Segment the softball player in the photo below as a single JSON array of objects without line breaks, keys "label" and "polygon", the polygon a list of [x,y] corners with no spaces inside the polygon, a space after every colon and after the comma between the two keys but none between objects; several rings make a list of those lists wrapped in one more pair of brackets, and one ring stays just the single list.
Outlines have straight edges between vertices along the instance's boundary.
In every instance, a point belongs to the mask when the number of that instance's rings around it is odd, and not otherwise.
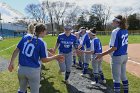
[{"label": "softball player", "polygon": [[[83,27],[80,28],[80,33],[81,37],[80,40],[81,38],[80,43],[80,44],[82,48],[81,50],[85,50],[85,47],[83,46],[86,46],[86,50],[89,51],[90,51],[90,39],[88,35],[88,33],[86,33],[86,29]],[[91,57],[90,54],[83,54],[81,55],[83,59],[82,61],[83,61],[83,65],[82,64],[82,62],[80,62],[79,63],[80,66],[83,66],[83,72],[82,70],[82,75],[87,74],[89,62]]]},{"label": "softball player", "polygon": [[61,55],[57,55],[50,57],[48,57],[48,52],[46,51],[47,49],[46,44],[43,40],[42,38],[44,37],[46,33],[46,29],[45,25],[41,24],[38,24],[35,29],[35,36],[32,36],[28,35],[24,36],[18,44],[16,49],[14,51],[12,55],[12,57],[8,68],[11,73],[14,68],[14,61],[18,53],[19,53],[19,60],[18,77],[20,87],[18,91],[18,93],[27,93],[27,91],[26,91],[28,83],[30,87],[31,93],[39,93],[40,77],[40,69],[41,61],[45,63],[46,62],[48,62],[54,59],[56,59],[60,61],[61,63],[64,59],[65,58]]},{"label": "softball player", "polygon": [[122,80],[123,85],[124,93],[128,93],[128,80],[126,76],[126,65],[128,58],[127,54],[128,40],[128,32],[126,28],[126,24],[125,26],[126,21],[125,18],[124,18],[120,15],[116,16],[113,20],[113,21],[112,25],[117,28],[113,30],[111,36],[110,42],[109,46],[110,44],[110,49],[97,56],[96,59],[100,59],[101,57],[110,53],[111,57],[111,66],[113,78],[114,86],[114,92],[116,93],[120,93],[120,80]]},{"label": "softball player", "polygon": [[60,72],[65,72],[65,82],[68,83],[68,79],[71,71],[71,68],[70,70],[72,63],[72,47],[74,46],[76,50],[78,48],[77,39],[75,35],[71,33],[72,27],[68,25],[69,26],[65,26],[64,29],[64,33],[59,34],[59,35],[57,39],[57,41],[54,49],[54,53],[58,47],[59,51],[59,54],[63,54],[65,58],[65,61],[63,63],[59,63],[60,68]]},{"label": "softball player", "polygon": [[91,40],[91,50],[89,51],[83,51],[83,53],[88,54],[92,54],[92,64],[93,70],[95,81],[96,82],[91,82],[91,84],[94,84],[98,86],[99,84],[98,77],[100,74],[101,79],[103,83],[106,83],[106,79],[105,81],[104,76],[102,70],[102,65],[101,67],[102,62],[102,58],[99,60],[95,60],[95,58],[98,54],[102,53],[102,46],[100,41],[96,36],[96,29],[94,28],[95,29],[90,29],[90,32],[89,30],[88,34]]}]

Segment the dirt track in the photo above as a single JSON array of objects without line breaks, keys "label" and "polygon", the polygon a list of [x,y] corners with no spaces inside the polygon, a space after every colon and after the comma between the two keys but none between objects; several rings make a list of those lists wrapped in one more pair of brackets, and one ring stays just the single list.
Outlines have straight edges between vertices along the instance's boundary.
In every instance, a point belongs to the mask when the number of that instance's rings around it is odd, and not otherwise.
[{"label": "dirt track", "polygon": [[[129,57],[127,65],[127,71],[134,75],[137,75],[135,76],[140,77],[140,44],[129,44],[128,47],[128,57]],[[104,61],[109,62],[110,62],[110,56],[108,55],[104,57]],[[104,46],[103,49],[104,50],[108,49],[109,47],[108,46]]]}]

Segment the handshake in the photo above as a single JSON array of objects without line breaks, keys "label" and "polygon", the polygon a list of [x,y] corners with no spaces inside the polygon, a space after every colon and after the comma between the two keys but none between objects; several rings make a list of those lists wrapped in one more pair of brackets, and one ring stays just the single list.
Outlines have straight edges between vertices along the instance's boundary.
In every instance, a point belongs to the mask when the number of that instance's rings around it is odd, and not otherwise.
[{"label": "handshake", "polygon": [[[56,60],[61,63],[64,62],[65,58],[64,55],[60,54],[56,55]],[[51,48],[46,50],[50,51],[49,52],[50,57],[51,56],[55,55],[55,51],[57,51],[53,48]]]}]

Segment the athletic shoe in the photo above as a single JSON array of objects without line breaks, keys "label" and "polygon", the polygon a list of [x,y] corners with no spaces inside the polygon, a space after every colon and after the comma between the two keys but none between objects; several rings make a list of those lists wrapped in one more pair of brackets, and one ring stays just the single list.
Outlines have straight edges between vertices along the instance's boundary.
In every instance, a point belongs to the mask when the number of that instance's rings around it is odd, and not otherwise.
[{"label": "athletic shoe", "polygon": [[100,85],[100,84],[93,81],[92,80],[91,85],[93,85],[99,87]]},{"label": "athletic shoe", "polygon": [[64,81],[66,82],[64,83],[69,84],[69,81],[67,80]]},{"label": "athletic shoe", "polygon": [[88,77],[87,74],[82,74],[84,73],[80,74],[82,77]]},{"label": "athletic shoe", "polygon": [[106,80],[102,80],[102,83],[105,84],[106,84]]},{"label": "athletic shoe", "polygon": [[39,87],[40,89],[42,85],[40,83]]}]

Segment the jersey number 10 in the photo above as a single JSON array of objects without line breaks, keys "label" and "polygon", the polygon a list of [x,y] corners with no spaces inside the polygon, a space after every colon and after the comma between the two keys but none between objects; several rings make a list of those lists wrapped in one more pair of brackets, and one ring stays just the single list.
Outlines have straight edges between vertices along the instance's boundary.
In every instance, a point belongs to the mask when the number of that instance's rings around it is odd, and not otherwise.
[{"label": "jersey number 10", "polygon": [[35,48],[35,46],[31,43],[28,44],[28,42],[25,42],[24,45],[22,52],[23,55],[24,53],[27,57],[31,57],[33,54],[33,52]]}]

